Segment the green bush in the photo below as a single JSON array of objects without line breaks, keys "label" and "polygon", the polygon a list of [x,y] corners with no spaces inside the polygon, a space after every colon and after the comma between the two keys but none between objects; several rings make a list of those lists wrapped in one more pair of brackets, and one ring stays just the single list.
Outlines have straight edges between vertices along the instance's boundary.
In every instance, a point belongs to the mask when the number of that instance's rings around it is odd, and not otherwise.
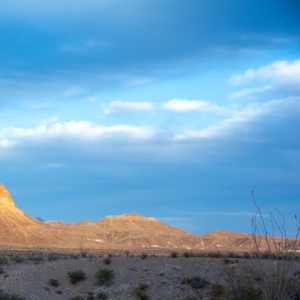
[{"label": "green bush", "polygon": [[77,270],[69,272],[68,273],[68,274],[70,281],[72,284],[76,284],[79,281],[85,280],[86,278],[86,277],[85,273],[81,270]]},{"label": "green bush", "polygon": [[96,276],[100,285],[110,285],[112,282],[114,278],[114,271],[110,269],[106,268],[102,268],[104,269],[100,269],[97,273]]}]

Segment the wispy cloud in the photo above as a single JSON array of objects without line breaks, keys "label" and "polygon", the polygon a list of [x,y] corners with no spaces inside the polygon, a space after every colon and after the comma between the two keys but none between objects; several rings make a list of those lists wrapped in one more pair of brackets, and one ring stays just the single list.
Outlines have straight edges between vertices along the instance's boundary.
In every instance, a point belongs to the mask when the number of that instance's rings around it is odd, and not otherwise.
[{"label": "wispy cloud", "polygon": [[223,216],[240,217],[251,217],[253,216],[253,212],[233,212],[211,211],[202,212],[198,212],[190,213],[192,215],[201,216],[205,215],[212,216]]},{"label": "wispy cloud", "polygon": [[105,108],[104,113],[107,114],[123,112],[145,111],[150,111],[154,109],[154,104],[149,102],[129,102],[117,101],[113,101]]},{"label": "wispy cloud", "polygon": [[219,112],[223,109],[221,107],[212,103],[208,101],[202,100],[190,100],[176,99],[172,99],[162,104],[163,109],[175,112],[199,111],[208,111]]},{"label": "wispy cloud", "polygon": [[[235,130],[240,130],[244,128],[243,124],[248,122],[253,121],[263,116],[274,112],[278,110],[290,110],[298,107],[298,98],[296,97],[294,98],[289,98],[283,99],[273,100],[263,103],[253,103],[248,105],[244,107],[236,107],[234,110],[231,106],[228,110],[231,112],[228,117],[222,120],[219,120],[207,127],[202,129],[196,129],[192,130],[190,129],[184,130],[177,132],[174,136],[174,140],[182,141],[185,140],[196,140],[218,138],[223,138],[228,137],[228,135],[234,134]],[[224,106],[224,110],[226,110],[226,106]],[[247,129],[248,134],[250,129]]]},{"label": "wispy cloud", "polygon": [[108,42],[100,40],[88,40],[90,41],[86,41],[79,43],[80,42],[74,43],[67,43],[62,45],[61,47],[61,51],[74,53],[75,54],[84,54],[88,53],[92,51],[97,51],[105,49],[109,44],[108,43]]},{"label": "wispy cloud", "polygon": [[259,95],[266,92],[270,91],[272,88],[272,86],[270,85],[264,85],[266,86],[252,88],[242,89],[237,91],[230,94],[229,95],[230,98],[238,98],[250,96],[254,96]]}]

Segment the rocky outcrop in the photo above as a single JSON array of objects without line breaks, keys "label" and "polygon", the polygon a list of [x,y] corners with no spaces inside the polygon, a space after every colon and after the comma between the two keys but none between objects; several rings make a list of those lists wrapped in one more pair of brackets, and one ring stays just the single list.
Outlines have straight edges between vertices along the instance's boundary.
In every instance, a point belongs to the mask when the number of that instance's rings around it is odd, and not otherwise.
[{"label": "rocky outcrop", "polygon": [[92,222],[85,220],[76,224],[71,224],[57,221],[49,222],[42,222],[35,218],[29,216],[15,206],[14,202],[10,194],[2,184],[0,184],[0,247],[22,248],[81,249],[117,249],[121,250],[140,249],[180,249],[200,251],[252,251],[253,247],[253,240],[250,234],[225,231],[216,231],[201,235],[191,234],[179,228],[168,225],[153,218],[145,217],[135,213],[124,214],[119,216],[111,216]]}]

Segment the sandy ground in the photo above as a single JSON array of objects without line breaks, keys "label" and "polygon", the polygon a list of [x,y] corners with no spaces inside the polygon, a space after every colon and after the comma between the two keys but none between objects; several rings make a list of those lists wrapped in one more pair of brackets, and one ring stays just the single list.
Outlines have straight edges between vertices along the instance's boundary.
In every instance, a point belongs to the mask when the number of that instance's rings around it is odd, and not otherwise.
[{"label": "sandy ground", "polygon": [[[149,256],[114,256],[110,257],[83,255],[69,255],[37,254],[11,253],[0,256],[1,269],[0,282],[1,289],[8,293],[13,293],[23,297],[28,300],[79,299],[104,299],[104,293],[108,299],[143,299],[166,300],[185,299],[189,300],[196,299],[211,299],[211,291],[214,284],[226,284],[225,279],[228,269],[235,270],[235,269],[244,270],[253,263],[251,259],[193,257]],[[115,277],[110,285],[100,285],[96,277],[97,272],[104,268],[112,269]],[[205,288],[195,289],[189,284],[184,284],[185,279],[194,277],[198,276],[206,280],[209,284]],[[73,285],[70,281],[68,273],[77,270],[82,270],[87,278]],[[53,286],[48,280],[55,279],[59,286]],[[300,271],[300,262],[296,262],[294,269]],[[106,265],[105,260],[111,263]],[[103,298],[98,297],[103,294]]]}]

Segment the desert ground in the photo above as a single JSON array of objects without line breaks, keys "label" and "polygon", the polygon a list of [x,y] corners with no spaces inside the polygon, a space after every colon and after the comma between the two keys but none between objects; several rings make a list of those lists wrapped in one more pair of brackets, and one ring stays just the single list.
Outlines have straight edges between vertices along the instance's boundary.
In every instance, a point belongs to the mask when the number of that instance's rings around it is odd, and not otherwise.
[{"label": "desert ground", "polygon": [[[142,253],[133,255],[129,253],[122,255],[110,254],[90,254],[85,252],[72,254],[23,251],[3,251],[0,256],[1,267],[0,286],[3,291],[3,299],[49,300],[60,299],[64,300],[97,299],[112,299],[116,300],[135,299],[150,299],[159,300],[178,299],[182,300],[205,299],[240,299],[233,297],[235,292],[231,291],[231,298],[225,296],[226,290],[235,288],[242,289],[253,288],[252,283],[256,280],[251,268],[256,263],[255,259],[246,256],[234,257],[230,255],[219,257],[202,257],[188,253],[179,253],[174,251],[163,255],[153,255]],[[300,283],[300,261],[296,260],[293,264],[290,275]],[[79,281],[71,283],[71,278]],[[99,278],[99,272],[103,276]]]}]

